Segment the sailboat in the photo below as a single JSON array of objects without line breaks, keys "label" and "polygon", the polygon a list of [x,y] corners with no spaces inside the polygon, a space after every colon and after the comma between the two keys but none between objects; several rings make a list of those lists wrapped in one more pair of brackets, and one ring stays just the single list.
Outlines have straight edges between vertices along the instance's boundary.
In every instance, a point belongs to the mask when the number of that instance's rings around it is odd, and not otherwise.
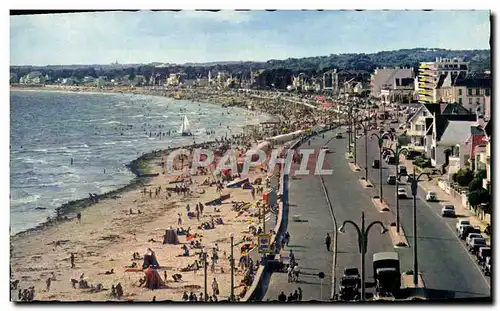
[{"label": "sailboat", "polygon": [[191,136],[193,135],[190,130],[189,127],[189,122],[186,115],[185,117],[184,115],[184,119],[179,132],[180,132],[182,136]]}]

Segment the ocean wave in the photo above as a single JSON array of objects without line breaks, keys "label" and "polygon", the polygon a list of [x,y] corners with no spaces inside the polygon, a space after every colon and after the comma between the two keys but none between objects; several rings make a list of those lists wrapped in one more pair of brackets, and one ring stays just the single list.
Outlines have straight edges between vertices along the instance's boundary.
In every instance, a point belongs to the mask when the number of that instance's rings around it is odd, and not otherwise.
[{"label": "ocean wave", "polygon": [[41,159],[28,158],[30,157],[24,158],[20,157],[20,158],[15,159],[18,160],[24,163],[29,164],[47,164],[49,163],[45,160]]},{"label": "ocean wave", "polygon": [[[85,144],[76,145],[72,146],[68,146],[68,148],[74,149],[89,148],[89,146],[88,145],[84,143]],[[68,149],[65,147],[64,147],[64,148]]]},{"label": "ocean wave", "polygon": [[90,120],[88,121],[90,122],[105,121],[108,119],[92,119]]},{"label": "ocean wave", "polygon": [[38,201],[41,197],[40,195],[30,195],[28,196],[16,199],[10,199],[11,205],[17,205],[31,203]]},{"label": "ocean wave", "polygon": [[140,118],[145,116],[143,115],[138,115],[134,116],[129,117],[131,118]]},{"label": "ocean wave", "polygon": [[109,121],[101,124],[105,125],[104,124],[108,125],[113,124],[124,124],[124,123],[117,121]]}]

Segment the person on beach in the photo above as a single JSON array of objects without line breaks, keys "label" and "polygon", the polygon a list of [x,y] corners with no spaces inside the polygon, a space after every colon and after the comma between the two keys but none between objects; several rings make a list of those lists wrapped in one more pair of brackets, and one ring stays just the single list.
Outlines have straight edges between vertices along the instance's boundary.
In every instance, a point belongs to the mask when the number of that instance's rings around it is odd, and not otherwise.
[{"label": "person on beach", "polygon": [[300,288],[302,287],[298,287],[298,301],[302,301],[303,293],[302,289]]},{"label": "person on beach", "polygon": [[72,252],[70,256],[71,268],[75,268],[75,257],[74,253],[73,254]]},{"label": "person on beach", "polygon": [[325,240],[326,247],[328,252],[330,252],[331,243],[332,241],[330,236],[328,232],[326,237]]},{"label": "person on beach", "polygon": [[52,281],[50,277],[48,279],[47,277],[46,284],[46,290],[47,292],[50,291],[51,281]]},{"label": "person on beach", "polygon": [[215,277],[214,278],[212,284],[213,296],[219,295],[219,287]]},{"label": "person on beach", "polygon": [[80,224],[81,222],[81,215],[80,211],[77,215],[77,220]]},{"label": "person on beach", "polygon": [[182,214],[178,213],[178,222],[177,223],[179,226],[182,225],[182,220],[181,215]]}]

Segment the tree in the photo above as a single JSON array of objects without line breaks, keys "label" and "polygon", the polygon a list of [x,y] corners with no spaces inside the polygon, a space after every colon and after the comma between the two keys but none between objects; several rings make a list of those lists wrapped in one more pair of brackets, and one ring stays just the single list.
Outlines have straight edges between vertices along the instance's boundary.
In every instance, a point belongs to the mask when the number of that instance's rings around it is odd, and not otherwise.
[{"label": "tree", "polygon": [[474,178],[469,184],[469,192],[476,191],[476,190],[480,190],[482,187],[482,179],[476,178]]},{"label": "tree", "polygon": [[455,173],[452,177],[453,181],[459,184],[460,186],[465,187],[469,185],[470,184],[474,177],[473,172],[468,169],[465,170],[461,169]]},{"label": "tree", "polygon": [[482,169],[484,170],[478,170],[475,175],[475,178],[479,179],[483,179],[487,178],[487,175],[486,170]]},{"label": "tree", "polygon": [[490,202],[490,196],[487,190],[482,188],[481,189],[470,192],[469,192],[468,196],[468,200],[469,204],[475,208],[481,204]]}]

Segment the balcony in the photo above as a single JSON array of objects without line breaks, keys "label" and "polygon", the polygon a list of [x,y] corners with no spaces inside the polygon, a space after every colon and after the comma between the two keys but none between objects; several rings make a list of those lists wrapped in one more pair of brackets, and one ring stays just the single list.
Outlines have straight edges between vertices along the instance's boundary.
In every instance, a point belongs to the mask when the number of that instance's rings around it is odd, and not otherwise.
[{"label": "balcony", "polygon": [[415,136],[422,137],[426,136],[426,131],[424,130],[418,130],[408,129],[406,133],[407,136]]}]

